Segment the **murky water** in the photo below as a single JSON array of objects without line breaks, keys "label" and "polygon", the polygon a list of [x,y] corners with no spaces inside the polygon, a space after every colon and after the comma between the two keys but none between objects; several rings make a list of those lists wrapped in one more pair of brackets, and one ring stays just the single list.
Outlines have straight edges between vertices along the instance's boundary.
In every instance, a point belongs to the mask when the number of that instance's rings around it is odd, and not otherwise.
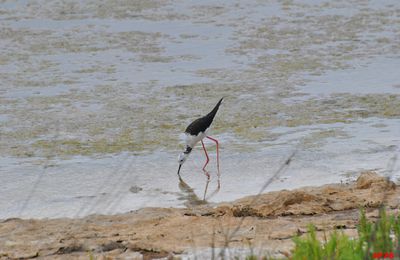
[{"label": "murky water", "polygon": [[72,217],[90,214],[124,212],[147,206],[189,206],[202,202],[207,179],[201,170],[205,159],[199,145],[181,171],[184,182],[180,184],[176,175],[178,154],[183,147],[182,132],[192,120],[208,112],[222,96],[226,97],[216,118],[212,133],[221,143],[221,189],[214,193],[217,183],[214,145],[209,143],[211,159],[209,170],[211,177],[206,196],[210,203],[230,200],[257,193],[265,181],[277,171],[292,152],[296,152],[289,166],[266,190],[274,190],[352,180],[363,170],[376,170],[395,179],[400,177],[399,162],[392,166],[391,159],[400,153],[400,4],[396,1],[204,1],[200,3],[183,1],[35,1],[3,1],[0,5],[0,175],[1,182],[0,217]]}]

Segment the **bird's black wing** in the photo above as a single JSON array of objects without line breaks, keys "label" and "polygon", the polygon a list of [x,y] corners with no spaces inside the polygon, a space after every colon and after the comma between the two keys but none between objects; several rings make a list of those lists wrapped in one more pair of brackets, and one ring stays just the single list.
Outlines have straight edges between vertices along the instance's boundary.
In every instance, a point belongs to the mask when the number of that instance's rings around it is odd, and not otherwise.
[{"label": "bird's black wing", "polygon": [[223,99],[224,98],[221,98],[212,111],[205,116],[195,120],[186,128],[185,133],[190,133],[188,134],[193,135],[197,136],[200,132],[205,132],[210,126],[216,114]]},{"label": "bird's black wing", "polygon": [[194,121],[186,128],[185,133],[190,133],[188,134],[196,136],[201,132],[205,132],[206,130],[211,124],[213,120],[214,119],[208,116],[204,116],[204,117],[199,118]]}]

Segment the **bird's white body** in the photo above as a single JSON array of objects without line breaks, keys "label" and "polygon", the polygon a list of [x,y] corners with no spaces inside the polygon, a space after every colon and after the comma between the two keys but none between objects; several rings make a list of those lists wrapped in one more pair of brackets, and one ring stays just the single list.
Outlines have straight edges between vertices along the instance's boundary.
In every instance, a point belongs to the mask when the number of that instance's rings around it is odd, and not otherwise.
[{"label": "bird's white body", "polygon": [[190,148],[194,148],[195,145],[202,140],[207,136],[207,131],[208,133],[209,128],[204,132],[200,132],[197,136],[189,134],[190,133],[185,133],[186,136],[185,137],[186,145],[190,147]]},{"label": "bird's white body", "polygon": [[199,132],[198,135],[192,135],[189,133],[185,133],[186,151],[180,154],[178,158],[179,163],[182,164],[185,162],[189,155],[191,151],[195,146],[195,145],[206,137],[209,128],[208,128],[203,132]]}]

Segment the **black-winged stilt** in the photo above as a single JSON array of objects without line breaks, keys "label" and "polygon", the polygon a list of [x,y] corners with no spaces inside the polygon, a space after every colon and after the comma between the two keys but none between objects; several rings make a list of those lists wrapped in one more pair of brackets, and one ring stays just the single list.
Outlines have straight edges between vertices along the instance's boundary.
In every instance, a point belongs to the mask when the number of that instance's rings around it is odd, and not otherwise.
[{"label": "black-winged stilt", "polygon": [[223,98],[221,98],[212,111],[206,115],[193,121],[185,130],[186,140],[186,147],[184,151],[179,155],[178,160],[179,163],[178,174],[180,177],[180,170],[183,164],[186,160],[194,147],[199,141],[201,141],[203,149],[205,153],[206,157],[206,161],[202,169],[209,179],[209,174],[205,171],[205,167],[206,167],[209,161],[209,157],[204,144],[203,141],[204,138],[208,138],[216,143],[217,155],[217,162],[218,176],[220,175],[219,164],[219,144],[217,140],[207,135],[208,131],[213,120],[218,110]]}]

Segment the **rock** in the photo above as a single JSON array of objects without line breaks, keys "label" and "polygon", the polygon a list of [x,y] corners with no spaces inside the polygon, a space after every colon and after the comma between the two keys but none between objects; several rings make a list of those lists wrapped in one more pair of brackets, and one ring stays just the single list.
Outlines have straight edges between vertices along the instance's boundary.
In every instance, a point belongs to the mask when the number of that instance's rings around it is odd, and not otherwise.
[{"label": "rock", "polygon": [[356,188],[359,189],[367,189],[372,187],[376,188],[387,189],[391,190],[396,188],[396,185],[392,182],[384,177],[380,176],[376,173],[371,171],[367,171],[362,173],[361,174],[356,181]]}]

